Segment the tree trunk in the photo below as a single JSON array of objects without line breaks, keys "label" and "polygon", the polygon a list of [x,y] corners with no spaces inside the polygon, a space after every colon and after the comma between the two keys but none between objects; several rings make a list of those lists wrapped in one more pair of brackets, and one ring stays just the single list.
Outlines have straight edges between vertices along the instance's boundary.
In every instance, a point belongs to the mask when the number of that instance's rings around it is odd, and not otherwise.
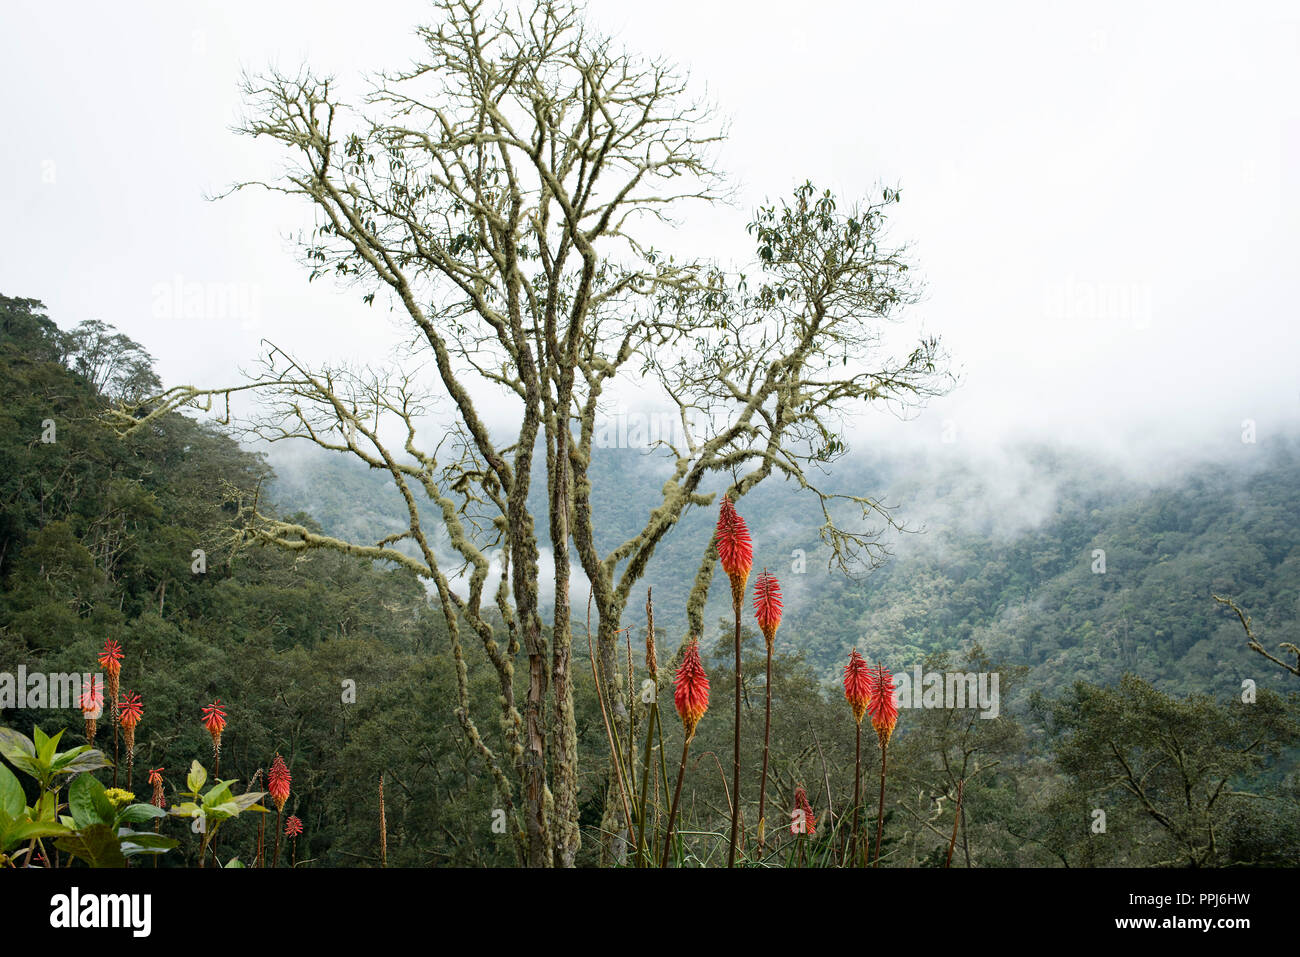
[{"label": "tree trunk", "polygon": [[558,867],[573,867],[582,840],[578,821],[577,746],[573,694],[570,678],[572,637],[569,595],[569,496],[568,423],[561,423],[556,430],[555,454],[551,474],[551,532],[554,560],[555,597],[552,642],[552,673],[554,700],[553,750],[554,755],[553,786],[555,796],[554,819],[554,864]]}]

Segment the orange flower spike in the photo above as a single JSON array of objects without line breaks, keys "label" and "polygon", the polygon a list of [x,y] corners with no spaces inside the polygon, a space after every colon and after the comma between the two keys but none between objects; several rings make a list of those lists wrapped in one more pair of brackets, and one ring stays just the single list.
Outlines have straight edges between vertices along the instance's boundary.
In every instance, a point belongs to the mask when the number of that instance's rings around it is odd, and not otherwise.
[{"label": "orange flower spike", "polygon": [[120,672],[123,654],[120,645],[112,639],[107,639],[103,649],[98,656],[98,662],[110,676],[117,676]]},{"label": "orange flower spike", "polygon": [[692,739],[699,721],[708,709],[709,681],[700,660],[698,642],[693,640],[687,647],[682,663],[676,673],[674,697],[676,707],[682,719],[687,739]]},{"label": "orange flower spike", "polygon": [[716,531],[716,547],[721,565],[731,581],[733,601],[738,607],[743,598],[744,591],[752,566],[752,544],[748,528],[728,496],[724,496],[721,506]]},{"label": "orange flower spike", "polygon": [[776,632],[781,622],[783,605],[780,589],[776,578],[765,570],[756,579],[753,598],[755,618],[765,638],[769,650],[772,649]]},{"label": "orange flower spike", "polygon": [[143,711],[141,696],[137,693],[127,692],[119,702],[119,720],[124,729],[133,730],[137,726],[142,717]]},{"label": "orange flower spike", "polygon": [[856,722],[860,724],[869,706],[871,698],[870,670],[861,655],[854,648],[850,654],[849,661],[844,670],[844,686],[846,700],[850,703]]},{"label": "orange flower spike", "polygon": [[268,791],[275,805],[278,813],[282,810],[290,795],[291,777],[288,767],[278,752],[268,774]]},{"label": "orange flower spike", "polygon": [[120,645],[112,639],[107,639],[103,649],[98,656],[99,665],[107,672],[107,697],[114,711],[116,710],[119,692],[119,685],[121,666],[123,655]]},{"label": "orange flower spike", "polygon": [[805,834],[809,836],[815,835],[815,824],[816,816],[803,786],[799,784],[795,791],[794,797],[795,809],[802,814],[792,817],[791,834]]},{"label": "orange flower spike", "polygon": [[286,836],[293,838],[300,836],[303,830],[303,825],[300,819],[296,815],[291,815],[286,819],[284,832]]},{"label": "orange flower spike", "polygon": [[870,702],[868,706],[871,716],[872,726],[876,731],[882,749],[887,745],[896,725],[899,713],[895,698],[895,688],[890,670],[878,665],[877,669],[869,669]]}]

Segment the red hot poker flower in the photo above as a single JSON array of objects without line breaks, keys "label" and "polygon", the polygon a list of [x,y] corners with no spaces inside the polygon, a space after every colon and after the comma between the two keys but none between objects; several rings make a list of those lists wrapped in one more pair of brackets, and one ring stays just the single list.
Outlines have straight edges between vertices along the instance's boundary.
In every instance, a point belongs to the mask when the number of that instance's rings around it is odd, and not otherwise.
[{"label": "red hot poker flower", "polygon": [[225,712],[218,698],[211,704],[202,709],[202,722],[212,737],[215,756],[219,755],[222,735],[226,722]]},{"label": "red hot poker flower", "polygon": [[870,703],[867,707],[871,714],[872,725],[877,732],[881,748],[886,746],[894,730],[899,713],[895,698],[895,688],[890,671],[878,665],[877,669],[869,670]]},{"label": "red hot poker flower", "polygon": [[721,506],[716,531],[716,546],[720,562],[732,585],[733,603],[738,605],[743,598],[744,588],[752,568],[752,542],[746,525],[728,496],[724,496]]},{"label": "red hot poker flower", "polygon": [[815,833],[815,821],[816,817],[803,785],[798,785],[795,791],[794,800],[796,814],[792,815],[791,834],[805,834],[812,837]]},{"label": "red hot poker flower", "polygon": [[107,639],[103,649],[98,656],[99,664],[107,671],[110,676],[115,676],[119,674],[123,655],[120,645],[112,639]]},{"label": "red hot poker flower", "polygon": [[123,655],[120,645],[112,639],[107,639],[103,649],[98,656],[99,663],[105,670],[107,674],[107,682],[108,700],[113,709],[116,709],[118,699],[121,662]]},{"label": "red hot poker flower", "polygon": [[278,752],[268,774],[268,791],[279,813],[290,796],[291,776],[286,764]]},{"label": "red hot poker flower", "polygon": [[780,589],[776,578],[768,573],[765,569],[758,577],[755,584],[753,599],[755,617],[771,651],[776,632],[781,620],[783,605]]},{"label": "red hot poker flower", "polygon": [[132,730],[138,725],[143,713],[143,707],[141,697],[138,693],[127,692],[119,702],[119,721],[123,727]]},{"label": "red hot poker flower", "polygon": [[164,792],[164,788],[162,776],[163,768],[159,767],[148,771],[148,782],[152,788],[151,803],[155,806],[161,808],[165,808],[166,804]]},{"label": "red hot poker flower", "polygon": [[92,679],[89,687],[83,690],[80,703],[85,725],[85,735],[87,742],[93,745],[97,732],[97,719],[102,715],[103,693],[97,681]]},{"label": "red hot poker flower", "polygon": [[850,703],[856,722],[860,724],[869,705],[871,697],[871,689],[869,677],[869,669],[865,661],[855,648],[851,651],[848,664],[844,667],[844,686],[846,700]]},{"label": "red hot poker flower", "polygon": [[708,708],[709,682],[700,659],[697,641],[692,640],[687,648],[681,665],[676,673],[674,698],[676,707],[682,719],[687,739],[692,739],[698,723]]},{"label": "red hot poker flower", "polygon": [[103,692],[94,682],[82,692],[80,700],[80,708],[87,719],[92,720],[102,714]]},{"label": "red hot poker flower", "polygon": [[210,733],[218,734],[225,729],[225,712],[218,698],[212,703],[202,709],[202,722]]},{"label": "red hot poker flower", "polygon": [[301,820],[296,815],[290,815],[285,822],[285,835],[295,839],[302,834],[303,828]]}]

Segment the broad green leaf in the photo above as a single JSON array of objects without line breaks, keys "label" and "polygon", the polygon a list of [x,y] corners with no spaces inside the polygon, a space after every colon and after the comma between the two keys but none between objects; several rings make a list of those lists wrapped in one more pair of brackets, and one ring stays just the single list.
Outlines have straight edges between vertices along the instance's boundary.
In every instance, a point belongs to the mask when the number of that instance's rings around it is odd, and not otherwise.
[{"label": "broad green leaf", "polygon": [[163,853],[177,846],[177,840],[169,837],[148,832],[137,832],[123,829],[119,834],[123,854],[128,857],[143,853]]},{"label": "broad green leaf", "polygon": [[39,782],[44,783],[44,769],[36,758],[22,753],[5,755],[14,766]]},{"label": "broad green leaf", "polygon": [[255,804],[265,796],[266,792],[247,792],[233,798],[231,802],[238,807],[240,811],[253,809],[261,811],[268,810]]},{"label": "broad green leaf", "polygon": [[60,769],[60,773],[77,773],[91,771],[111,766],[111,763],[101,751],[92,749],[82,751],[74,759],[67,763]]},{"label": "broad green leaf", "polygon": [[[33,727],[33,740],[37,750],[37,758],[44,766],[51,767],[57,755],[57,746],[63,734],[62,729],[49,737],[44,736],[39,728]],[[40,738],[44,738],[43,742],[37,739]]]},{"label": "broad green leaf", "polygon": [[75,779],[69,789],[69,809],[79,828],[86,828],[97,823],[112,824],[116,815],[114,808],[108,799],[102,784],[96,778],[82,774]]},{"label": "broad green leaf", "polygon": [[187,787],[191,793],[197,794],[203,786],[207,779],[207,772],[197,760],[194,760],[187,778]]},{"label": "broad green leaf", "polygon": [[58,753],[54,755],[50,763],[52,769],[58,771],[63,770],[66,766],[83,753],[92,750],[91,745],[81,745],[64,752]]},{"label": "broad green leaf", "polygon": [[111,826],[104,824],[96,824],[77,833],[59,839],[55,844],[58,848],[71,854],[94,868],[117,867],[126,867],[126,859],[122,852],[118,838]]},{"label": "broad green leaf", "polygon": [[239,860],[238,856],[229,860],[223,867],[223,869],[238,868],[243,868],[246,866]]},{"label": "broad green leaf", "polygon": [[118,814],[116,822],[119,826],[126,823],[138,823],[166,816],[166,811],[151,804],[143,803],[136,803],[125,808]]},{"label": "broad green leaf", "polygon": [[207,791],[203,796],[203,803],[207,806],[213,806],[225,803],[231,799],[232,795],[228,782],[218,782],[215,786]]},{"label": "broad green leaf", "polygon": [[12,819],[20,816],[25,808],[25,795],[18,779],[6,766],[0,764],[0,806]]},{"label": "broad green leaf", "polygon": [[32,741],[24,735],[13,729],[5,727],[0,727],[0,754],[12,762],[16,762],[14,757],[23,756],[34,758],[36,754],[36,750]]},{"label": "broad green leaf", "polygon": [[28,842],[35,838],[56,837],[72,833],[72,830],[54,822],[44,822],[18,821],[5,831],[3,840],[6,849]]}]

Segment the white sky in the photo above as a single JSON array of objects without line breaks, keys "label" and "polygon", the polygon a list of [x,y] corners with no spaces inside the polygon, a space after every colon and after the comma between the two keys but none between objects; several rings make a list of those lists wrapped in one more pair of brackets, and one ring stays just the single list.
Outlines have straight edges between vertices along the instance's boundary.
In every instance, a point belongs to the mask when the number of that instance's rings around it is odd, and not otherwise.
[{"label": "white sky", "polygon": [[[881,181],[904,188],[893,235],[913,242],[929,295],[914,312],[919,328],[941,335],[964,373],[964,385],[908,429],[935,442],[949,421],[963,440],[1029,434],[1076,441],[1198,443],[1235,437],[1244,418],[1257,419],[1261,441],[1298,421],[1297,305],[1300,301],[1300,9],[1293,4],[970,3],[748,3],[593,0],[592,18],[637,50],[664,54],[685,66],[733,121],[721,162],[736,178],[745,208],[809,178],[853,196]],[[164,381],[225,385],[255,356],[263,335],[318,359],[381,354],[393,331],[383,316],[320,281],[309,286],[284,237],[311,219],[299,204],[248,192],[213,204],[203,196],[259,169],[265,153],[228,131],[239,115],[239,70],[310,63],[357,92],[363,71],[406,64],[415,49],[410,27],[431,15],[423,1],[373,4],[319,0],[64,5],[10,0],[0,13],[0,293],[42,299],[62,327],[96,317],[117,326],[156,354]],[[251,298],[253,314],[195,319],[159,317],[159,288],[179,279]],[[744,210],[694,211],[683,245],[732,259],[749,253]]]}]

